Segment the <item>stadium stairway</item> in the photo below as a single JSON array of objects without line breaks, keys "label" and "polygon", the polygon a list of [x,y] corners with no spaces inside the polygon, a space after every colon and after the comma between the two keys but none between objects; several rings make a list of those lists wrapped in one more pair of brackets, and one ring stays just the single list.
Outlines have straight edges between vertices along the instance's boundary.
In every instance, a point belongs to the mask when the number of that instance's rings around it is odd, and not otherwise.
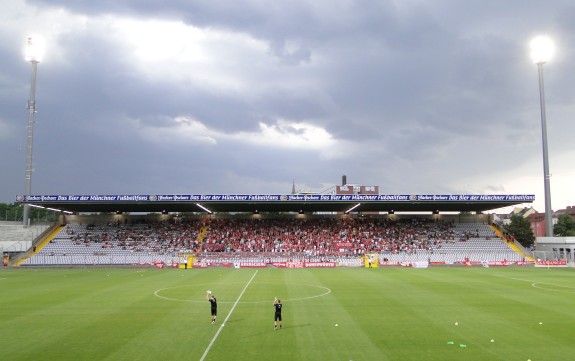
[{"label": "stadium stairway", "polygon": [[507,240],[502,231],[500,228],[493,225],[490,225],[490,226],[496,234],[502,241],[506,242],[507,245],[518,254],[525,258],[525,260],[533,262],[535,261],[532,257],[525,253],[525,251],[521,249],[515,244],[514,243]]},{"label": "stadium stairway", "polygon": [[56,236],[64,227],[63,225],[57,225],[52,228],[50,232],[44,235],[35,246],[30,250],[22,257],[13,262],[13,266],[18,267],[29,258],[37,254],[41,249],[52,241]]},{"label": "stadium stairway", "polygon": [[208,230],[208,228],[207,226],[203,226],[200,230],[199,235],[198,233],[197,240],[200,245],[201,244],[205,238]]}]

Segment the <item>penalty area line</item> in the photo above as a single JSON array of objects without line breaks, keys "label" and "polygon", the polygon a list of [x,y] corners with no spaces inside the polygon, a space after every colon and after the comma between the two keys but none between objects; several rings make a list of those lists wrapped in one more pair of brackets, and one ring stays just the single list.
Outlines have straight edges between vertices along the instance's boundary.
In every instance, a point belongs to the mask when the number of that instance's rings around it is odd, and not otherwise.
[{"label": "penalty area line", "polygon": [[246,285],[242,291],[233,305],[230,311],[225,319],[218,329],[205,351],[200,360],[201,361],[205,360],[206,357],[219,335],[222,329],[223,325],[227,322],[241,298],[257,274],[259,270],[256,270],[256,271]]}]

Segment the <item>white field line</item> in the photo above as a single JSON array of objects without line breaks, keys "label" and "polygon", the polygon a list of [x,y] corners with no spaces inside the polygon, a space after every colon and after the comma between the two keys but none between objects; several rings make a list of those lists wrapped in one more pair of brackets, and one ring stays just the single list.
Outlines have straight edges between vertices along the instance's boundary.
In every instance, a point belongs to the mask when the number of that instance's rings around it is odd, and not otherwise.
[{"label": "white field line", "polygon": [[[533,288],[535,288],[549,291],[566,292],[570,293],[575,292],[575,287],[567,286],[544,282],[540,282],[531,280],[509,277],[497,275],[492,275],[495,277],[503,278],[508,279],[526,282],[529,282]],[[547,285],[556,287],[566,289],[566,290],[546,288],[538,285]]]},{"label": "white field line", "polygon": [[[205,286],[209,284],[194,284],[192,285],[188,285],[171,287],[160,289],[154,291],[154,295],[159,298],[166,300],[173,301],[177,301],[195,303],[204,303],[206,300],[192,300],[180,299],[163,296],[160,293],[163,291],[176,288]],[[298,286],[315,287],[323,290],[323,293],[315,295],[297,298],[291,299],[284,299],[283,298],[284,302],[290,301],[291,302],[312,299],[325,296],[331,293],[331,289],[323,286],[314,285],[306,284],[293,284]],[[264,301],[243,301],[237,303],[245,304],[249,304],[268,303],[269,299]],[[271,284],[273,283],[267,282],[252,282],[252,284]],[[222,301],[218,304],[230,304],[235,302],[229,301],[230,302]]]},{"label": "white field line", "polygon": [[200,361],[202,361],[205,359],[216,340],[222,330],[223,327],[230,317],[238,303],[250,284],[257,274],[259,270],[256,270],[256,271],[246,285],[238,297],[227,316],[212,339],[201,358]]}]

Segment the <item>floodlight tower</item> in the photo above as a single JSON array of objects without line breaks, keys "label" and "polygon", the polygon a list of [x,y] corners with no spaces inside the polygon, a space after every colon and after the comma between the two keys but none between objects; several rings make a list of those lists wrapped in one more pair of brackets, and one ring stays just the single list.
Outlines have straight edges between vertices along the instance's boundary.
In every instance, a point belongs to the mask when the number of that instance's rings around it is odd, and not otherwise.
[{"label": "floodlight tower", "polygon": [[[40,39],[36,38],[28,37],[25,46],[25,60],[30,62],[32,66],[30,93],[29,99],[27,104],[28,114],[27,137],[26,157],[25,168],[25,195],[31,195],[31,186],[33,162],[33,133],[35,121],[36,105],[35,95],[36,91],[36,82],[37,66],[40,61],[43,54],[43,48]],[[30,210],[30,206],[24,203],[23,222],[24,227],[28,227],[30,224],[29,216]]]},{"label": "floodlight tower", "polygon": [[543,157],[544,179],[545,213],[546,229],[546,237],[553,237],[552,210],[551,206],[550,183],[550,178],[548,154],[545,101],[544,84],[543,65],[550,60],[554,52],[554,44],[548,37],[542,36],[538,36],[532,40],[530,44],[531,48],[531,57],[534,63],[538,65],[539,85],[542,135]]}]

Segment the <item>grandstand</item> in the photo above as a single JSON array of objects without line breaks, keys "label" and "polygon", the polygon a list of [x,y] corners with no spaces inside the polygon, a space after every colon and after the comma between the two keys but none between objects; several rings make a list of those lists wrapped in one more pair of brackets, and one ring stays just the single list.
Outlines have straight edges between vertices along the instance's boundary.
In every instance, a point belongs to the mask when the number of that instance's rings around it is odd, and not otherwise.
[{"label": "grandstand", "polygon": [[422,263],[429,265],[462,265],[481,264],[486,265],[523,264],[527,255],[512,248],[507,240],[498,237],[493,227],[487,223],[485,215],[477,215],[456,223],[460,217],[400,216],[372,216],[368,217],[344,215],[263,217],[259,215],[219,216],[197,216],[181,217],[165,215],[134,216],[115,215],[111,216],[66,216],[64,224],[38,242],[17,264],[23,266],[88,266],[153,265],[160,264],[175,267],[185,265],[193,259],[198,267],[244,264],[272,265],[282,262],[300,262],[329,263],[338,266],[362,266],[362,256],[376,253],[382,266],[406,266]]},{"label": "grandstand", "polygon": [[36,195],[16,197],[17,202],[59,212],[59,220],[21,250],[10,254],[10,264],[18,266],[142,265],[152,264],[198,266],[250,263],[273,265],[279,262],[302,262],[327,263],[339,266],[360,266],[365,255],[377,256],[382,266],[421,264],[433,265],[470,264],[516,264],[530,258],[523,248],[498,234],[487,210],[534,201],[534,195],[411,195],[353,194],[228,195]]}]

